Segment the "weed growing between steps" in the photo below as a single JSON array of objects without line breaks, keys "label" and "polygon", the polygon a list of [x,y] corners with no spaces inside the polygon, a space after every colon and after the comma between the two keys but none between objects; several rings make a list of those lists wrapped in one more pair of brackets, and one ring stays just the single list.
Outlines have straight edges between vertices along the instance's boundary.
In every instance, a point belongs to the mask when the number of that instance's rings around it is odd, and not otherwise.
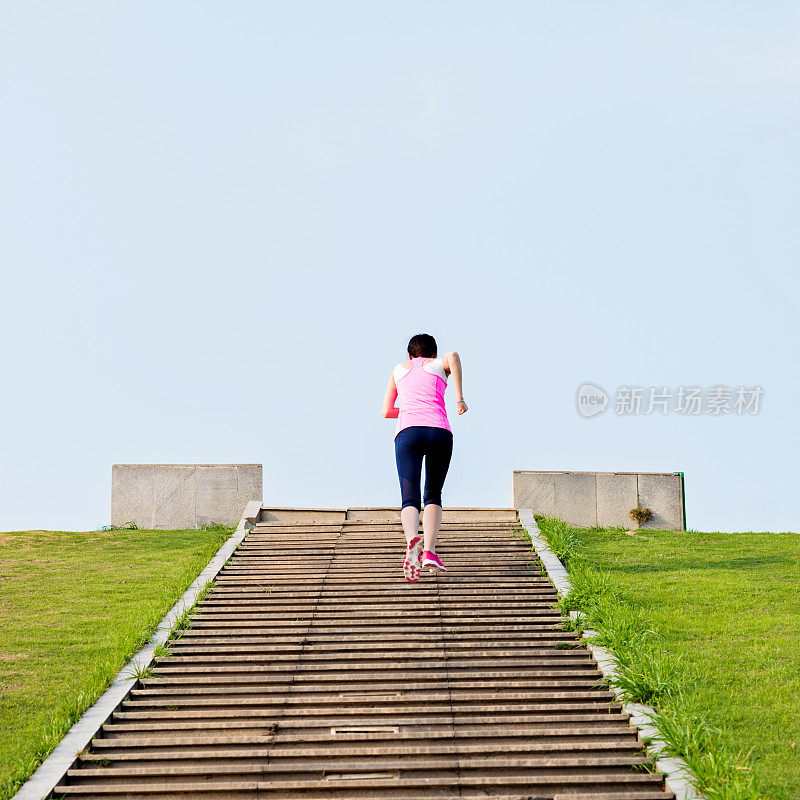
[{"label": "weed growing between steps", "polygon": [[[196,612],[198,603],[204,600],[213,585],[214,581],[206,581],[197,593],[193,603],[190,607],[184,607],[180,612],[174,622],[170,635],[171,638],[166,645],[160,645],[155,649],[154,656],[158,658],[169,653],[171,643],[178,638],[190,627],[193,614]],[[158,647],[163,648],[162,654],[158,654]]]},{"label": "weed growing between steps", "polygon": [[800,624],[796,598],[800,567],[797,534],[711,534],[645,530],[632,537],[620,529],[573,529],[558,520],[536,517],[543,535],[567,567],[574,590],[560,602],[564,611],[581,611],[584,625],[599,632],[592,642],[612,650],[618,662],[615,687],[625,699],[653,706],[658,713],[653,721],[667,745],[667,755],[681,756],[698,778],[698,789],[711,800],[789,799],[800,797],[800,726],[796,714],[796,698],[800,689],[800,665],[796,653]]},{"label": "weed growing between steps", "polygon": [[[0,729],[0,799],[10,798],[86,710],[101,695],[132,655],[146,643],[158,623],[233,531],[225,526],[210,526],[203,530],[169,531],[122,530],[81,533],[36,531],[0,533]],[[167,655],[165,645],[156,656]]]},{"label": "weed growing between steps", "polygon": [[[202,586],[197,593],[191,606],[182,608],[175,619],[169,634],[168,641],[164,643],[158,643],[153,649],[153,661],[145,667],[135,662],[123,676],[128,679],[135,679],[141,682],[151,677],[155,663],[159,659],[169,656],[171,652],[171,645],[185,633],[191,625],[192,617],[197,609],[198,603],[205,599],[208,593],[214,584],[214,580],[208,580]],[[205,526],[203,530],[209,530]]]}]

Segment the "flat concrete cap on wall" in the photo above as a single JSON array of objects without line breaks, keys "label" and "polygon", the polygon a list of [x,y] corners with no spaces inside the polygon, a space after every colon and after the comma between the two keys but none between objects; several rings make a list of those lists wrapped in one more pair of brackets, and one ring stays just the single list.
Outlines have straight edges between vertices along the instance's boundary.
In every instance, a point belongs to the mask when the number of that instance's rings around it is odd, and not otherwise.
[{"label": "flat concrete cap on wall", "polygon": [[553,475],[564,475],[568,474],[579,475],[642,475],[665,476],[679,476],[684,473],[678,472],[642,472],[620,471],[582,471],[570,470],[566,471],[548,470],[513,470],[513,474],[530,474]]},{"label": "flat concrete cap on wall", "polygon": [[138,527],[152,529],[185,529],[213,523],[235,526],[245,505],[252,500],[262,503],[262,464],[114,464],[112,468],[112,499],[111,522],[117,526],[134,521]]},{"label": "flat concrete cap on wall", "polygon": [[532,509],[535,513],[558,518],[578,527],[628,527],[636,526],[628,514],[638,505],[651,509],[652,517],[640,527],[655,529],[685,530],[684,480],[681,472],[602,472],[580,471],[514,470],[512,474],[512,489],[511,502],[517,508]]}]

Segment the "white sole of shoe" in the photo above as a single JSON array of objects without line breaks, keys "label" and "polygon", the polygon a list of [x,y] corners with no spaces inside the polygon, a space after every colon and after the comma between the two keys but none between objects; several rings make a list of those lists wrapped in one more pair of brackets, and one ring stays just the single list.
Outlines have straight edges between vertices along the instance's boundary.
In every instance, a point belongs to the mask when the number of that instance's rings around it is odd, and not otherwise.
[{"label": "white sole of shoe", "polygon": [[404,576],[408,582],[414,582],[419,579],[421,571],[420,558],[422,551],[423,542],[421,537],[415,537],[417,540],[411,548],[407,548],[406,555],[403,562]]}]

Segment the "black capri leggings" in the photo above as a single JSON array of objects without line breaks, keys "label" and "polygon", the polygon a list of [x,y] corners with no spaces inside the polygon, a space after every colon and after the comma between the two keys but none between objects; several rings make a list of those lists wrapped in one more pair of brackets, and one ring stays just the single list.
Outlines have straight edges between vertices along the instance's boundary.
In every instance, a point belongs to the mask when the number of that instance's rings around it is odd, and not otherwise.
[{"label": "black capri leggings", "polygon": [[452,432],[444,428],[425,426],[410,426],[403,429],[395,438],[395,452],[402,499],[402,507],[411,506],[421,509],[420,483],[423,457],[425,457],[425,474],[424,497],[425,505],[432,504],[442,506],[441,492],[451,458],[453,443]]}]

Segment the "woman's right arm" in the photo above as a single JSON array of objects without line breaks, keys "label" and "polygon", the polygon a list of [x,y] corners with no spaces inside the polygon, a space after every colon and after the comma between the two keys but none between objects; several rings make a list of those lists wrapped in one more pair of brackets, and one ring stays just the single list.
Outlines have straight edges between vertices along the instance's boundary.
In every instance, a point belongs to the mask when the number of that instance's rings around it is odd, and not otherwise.
[{"label": "woman's right arm", "polygon": [[382,416],[385,418],[397,418],[399,414],[399,409],[395,405],[397,397],[397,390],[394,377],[394,372],[392,372],[387,387],[384,398],[382,410]]},{"label": "woman's right arm", "polygon": [[466,413],[468,407],[463,398],[462,377],[462,367],[459,354],[455,351],[451,351],[446,353],[443,359],[443,368],[452,375],[455,389],[459,415]]}]

